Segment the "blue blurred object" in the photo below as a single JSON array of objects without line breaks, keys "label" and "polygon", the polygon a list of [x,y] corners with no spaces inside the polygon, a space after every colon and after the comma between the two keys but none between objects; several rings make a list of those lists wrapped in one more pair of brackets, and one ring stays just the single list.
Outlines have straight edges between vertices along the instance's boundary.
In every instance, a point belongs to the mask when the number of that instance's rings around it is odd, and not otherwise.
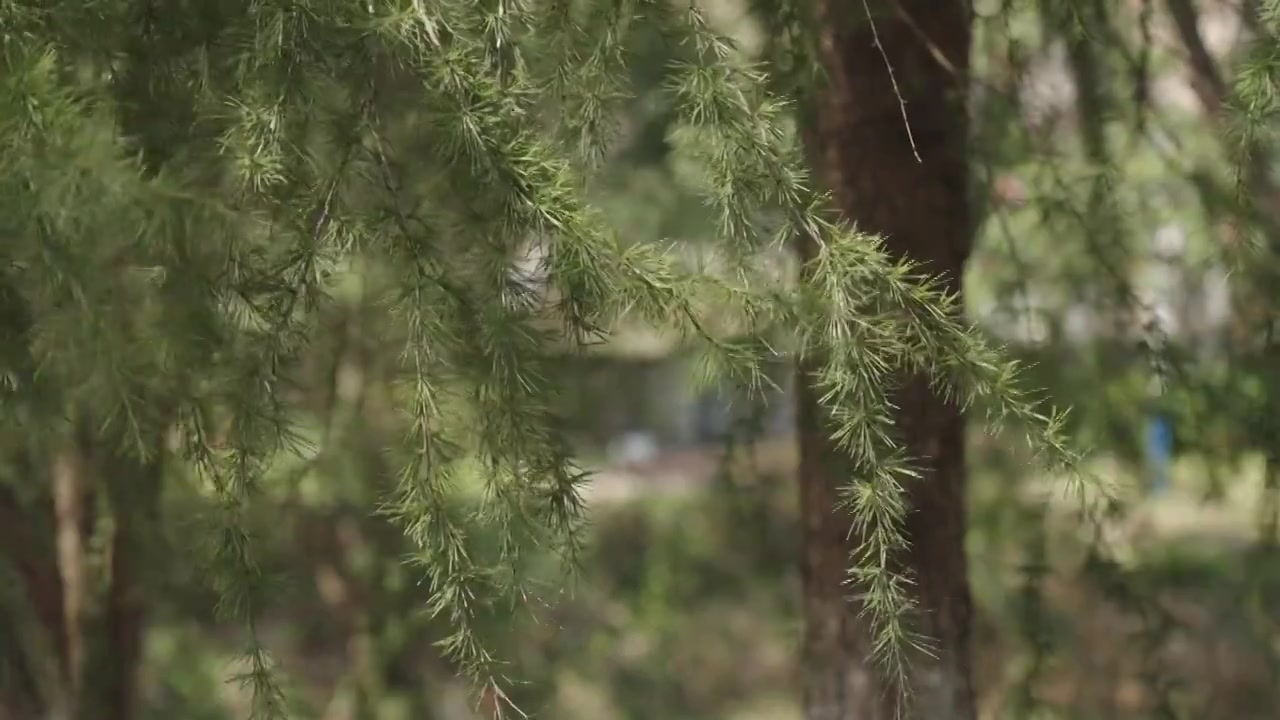
[{"label": "blue blurred object", "polygon": [[1150,492],[1156,495],[1163,494],[1169,488],[1169,474],[1173,452],[1173,427],[1171,419],[1163,413],[1157,413],[1149,416],[1147,424],[1147,455],[1150,478]]}]

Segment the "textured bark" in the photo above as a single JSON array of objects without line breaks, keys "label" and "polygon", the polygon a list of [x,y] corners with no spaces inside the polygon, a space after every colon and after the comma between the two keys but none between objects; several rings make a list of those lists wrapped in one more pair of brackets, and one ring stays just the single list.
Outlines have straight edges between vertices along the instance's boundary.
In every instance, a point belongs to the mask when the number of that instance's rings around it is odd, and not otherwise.
[{"label": "textured bark", "polygon": [[[818,100],[814,153],[843,212],[863,230],[885,235],[891,253],[918,261],[931,273],[945,275],[952,291],[958,292],[973,233],[967,166],[966,81],[970,41],[970,13],[965,0],[903,0],[869,3],[875,20],[873,28],[862,0],[819,0],[821,50],[828,81]],[[971,605],[965,556],[964,429],[960,411],[934,395],[922,379],[913,379],[896,398],[898,430],[925,476],[909,488],[912,510],[906,525],[912,548],[902,558],[916,577],[915,595],[921,605],[920,629],[939,645],[937,657],[913,656],[910,682],[915,695],[907,717],[929,720],[970,719],[975,713],[970,664]],[[808,720],[885,720],[896,715],[894,697],[868,662],[869,640],[857,606],[848,599],[849,589],[841,586],[849,560],[848,518],[832,511],[844,474],[827,441],[813,389],[800,392],[801,500],[805,520],[803,570],[805,601],[805,701]],[[802,258],[813,248],[801,247]]]}]

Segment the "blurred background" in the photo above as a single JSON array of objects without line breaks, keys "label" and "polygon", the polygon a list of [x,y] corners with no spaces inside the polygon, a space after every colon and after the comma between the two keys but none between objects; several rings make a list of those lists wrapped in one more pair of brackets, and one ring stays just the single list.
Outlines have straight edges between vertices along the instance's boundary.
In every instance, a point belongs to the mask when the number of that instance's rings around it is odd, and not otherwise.
[{"label": "blurred background", "polygon": [[[1236,0],[1202,0],[1197,4],[1112,0],[1108,32],[1080,39],[1044,4],[975,0],[973,175],[983,224],[966,280],[969,317],[1029,364],[1028,381],[1071,410],[1069,431],[1091,451],[1087,469],[1118,488],[1102,527],[1082,526],[1055,478],[1040,475],[1015,441],[971,431],[969,558],[977,606],[975,670],[983,718],[1270,718],[1280,706],[1280,556],[1276,553],[1279,359],[1270,331],[1280,305],[1275,257],[1256,248],[1260,232],[1242,212],[1223,108],[1228,83],[1257,33],[1259,7]],[[526,558],[543,592],[486,617],[485,635],[508,666],[519,707],[553,720],[786,720],[800,717],[797,662],[800,628],[792,367],[774,368],[779,389],[764,404],[695,382],[695,355],[672,339],[625,329],[588,357],[566,357],[559,370],[576,453],[596,474],[588,492],[591,525],[581,567],[570,577],[551,554]],[[401,343],[379,308],[355,285],[328,307],[323,340],[311,349],[299,389],[308,453],[281,456],[251,517],[275,583],[260,629],[285,670],[298,716],[330,720],[466,720],[487,713],[435,646],[447,630],[424,615],[428,592],[403,560],[409,550],[398,529],[371,512],[396,481],[385,452],[403,432],[388,390]],[[140,570],[153,608],[142,646],[144,718],[220,720],[245,716],[245,694],[227,675],[243,648],[242,629],[215,621],[215,596],[188,558],[213,499],[177,482],[162,495],[163,539]],[[641,27],[632,38],[634,96],[617,119],[621,133],[592,194],[625,238],[696,254],[715,225],[665,140],[672,116],[659,91],[672,56]],[[766,58],[777,49],[766,1],[699,0],[717,27],[739,39],[744,52]],[[18,631],[0,640],[7,653],[31,640]],[[1093,71],[1082,73],[1080,43],[1092,48]],[[1269,173],[1244,190],[1269,194]],[[1270,168],[1267,142],[1255,148]]]}]

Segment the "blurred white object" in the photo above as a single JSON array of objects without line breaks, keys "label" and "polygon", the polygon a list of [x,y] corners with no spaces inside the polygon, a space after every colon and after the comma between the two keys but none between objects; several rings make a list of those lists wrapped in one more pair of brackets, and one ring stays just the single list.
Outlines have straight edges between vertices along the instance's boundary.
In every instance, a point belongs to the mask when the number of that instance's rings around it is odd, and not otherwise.
[{"label": "blurred white object", "polygon": [[652,461],[658,456],[659,450],[657,439],[652,432],[638,430],[627,432],[610,442],[606,451],[611,464],[630,466],[637,465]]},{"label": "blurred white object", "polygon": [[1174,224],[1163,226],[1156,231],[1153,237],[1153,246],[1157,257],[1168,262],[1180,258],[1185,251],[1187,243],[1187,234],[1181,225]]}]

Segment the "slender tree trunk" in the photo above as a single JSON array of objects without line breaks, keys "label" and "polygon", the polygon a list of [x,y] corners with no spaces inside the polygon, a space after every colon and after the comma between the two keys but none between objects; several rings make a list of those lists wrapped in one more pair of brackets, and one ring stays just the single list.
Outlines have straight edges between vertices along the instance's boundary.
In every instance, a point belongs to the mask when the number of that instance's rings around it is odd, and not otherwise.
[{"label": "slender tree trunk", "polygon": [[[68,693],[70,670],[64,650],[67,644],[62,582],[54,546],[54,510],[51,498],[44,496],[32,502],[26,502],[10,488],[0,483],[0,562],[8,563],[14,572],[9,576],[20,584],[9,599],[15,606],[5,608],[5,616],[0,618],[1,651],[0,667],[0,720],[19,720],[41,714],[53,700]],[[35,474],[35,464],[28,453],[19,453],[14,464],[24,471],[20,476],[28,477]]]},{"label": "slender tree trunk", "polygon": [[148,607],[146,570],[148,557],[164,552],[159,531],[159,506],[164,474],[163,454],[141,462],[108,450],[98,463],[104,473],[114,526],[110,549],[109,577],[100,620],[101,628],[93,664],[91,699],[95,708],[91,716],[103,720],[130,720],[138,714],[138,688]]},{"label": "slender tree trunk", "polygon": [[89,466],[77,437],[51,459],[52,490],[56,521],[55,530],[57,561],[63,589],[62,604],[65,633],[62,651],[68,671],[69,691],[56,700],[67,703],[66,707],[59,707],[59,712],[69,718],[78,717],[83,684],[85,649],[85,623],[91,592],[87,558],[88,518],[91,512]]},{"label": "slender tree trunk", "polygon": [[[822,167],[842,211],[863,230],[885,235],[890,253],[914,259],[931,273],[944,275],[951,291],[958,292],[974,229],[968,185],[966,82],[970,41],[970,11],[965,0],[828,0],[818,0],[822,58],[828,81],[818,101],[814,156]],[[914,588],[922,609],[919,629],[938,645],[936,657],[913,656],[910,682],[915,695],[908,716],[922,720],[967,720],[976,716],[970,664],[971,605],[965,556],[964,427],[960,411],[932,393],[924,380],[916,378],[897,396],[899,433],[924,473],[909,489],[912,510],[906,525],[912,548],[902,558],[917,579]],[[802,369],[800,400],[801,499],[804,522],[803,588],[805,596],[805,703],[808,720],[887,720],[896,714],[895,700],[868,661],[870,645],[866,626],[844,582],[850,556],[849,519],[834,511],[837,488],[846,477],[828,442],[815,391],[808,387],[806,367]],[[802,259],[814,249],[801,247]]]},{"label": "slender tree trunk", "polygon": [[[24,499],[0,486],[0,560],[11,563],[30,612],[0,619],[0,634],[10,647],[0,648],[0,672],[13,673],[9,683],[0,682],[0,719],[50,718],[56,720],[131,720],[138,713],[138,673],[141,663],[146,610],[145,574],[147,556],[159,553],[158,504],[163,467],[159,457],[141,463],[110,451],[95,454],[88,439],[78,435],[39,469],[51,476],[47,493]],[[103,564],[92,560],[89,540],[100,529],[110,529],[109,551]],[[110,524],[105,526],[94,494],[104,489],[111,509]],[[34,475],[37,464],[28,462]],[[14,678],[24,681],[13,687]]]}]

